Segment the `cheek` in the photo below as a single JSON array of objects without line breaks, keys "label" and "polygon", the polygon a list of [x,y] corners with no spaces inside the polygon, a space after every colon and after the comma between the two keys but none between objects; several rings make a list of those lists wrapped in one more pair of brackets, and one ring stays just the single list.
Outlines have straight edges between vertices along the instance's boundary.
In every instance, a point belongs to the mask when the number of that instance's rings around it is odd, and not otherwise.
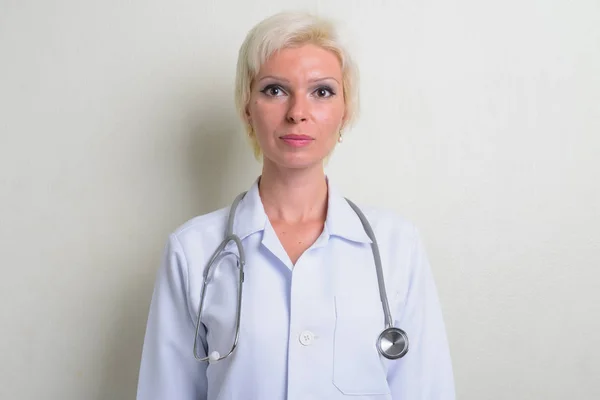
[{"label": "cheek", "polygon": [[278,124],[281,119],[281,105],[274,103],[262,102],[259,100],[253,100],[251,103],[249,108],[250,112],[250,118],[253,125],[258,128],[268,128]]},{"label": "cheek", "polygon": [[335,105],[330,105],[326,107],[319,107],[315,109],[313,115],[316,121],[323,127],[327,129],[327,131],[337,131],[341,125],[343,117],[344,111],[344,104],[339,105]]}]

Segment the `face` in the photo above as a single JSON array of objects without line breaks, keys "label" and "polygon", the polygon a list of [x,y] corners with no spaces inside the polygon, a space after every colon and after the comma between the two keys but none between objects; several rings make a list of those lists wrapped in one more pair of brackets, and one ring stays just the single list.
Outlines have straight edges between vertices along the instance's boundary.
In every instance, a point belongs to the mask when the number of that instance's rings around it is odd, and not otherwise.
[{"label": "face", "polygon": [[314,45],[305,45],[297,48],[286,48],[276,53],[263,64],[252,85],[250,101],[246,111],[248,120],[252,126],[264,156],[265,165],[269,163],[285,168],[310,168],[318,165],[322,167],[322,162],[335,147],[344,118],[345,106],[343,94],[341,63],[334,53]]}]

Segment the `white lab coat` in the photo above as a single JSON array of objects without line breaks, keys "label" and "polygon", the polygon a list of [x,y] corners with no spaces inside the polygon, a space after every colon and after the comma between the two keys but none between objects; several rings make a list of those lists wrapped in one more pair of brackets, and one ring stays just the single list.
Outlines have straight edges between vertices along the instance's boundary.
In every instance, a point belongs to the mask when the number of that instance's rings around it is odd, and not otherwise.
[{"label": "white lab coat", "polygon": [[[391,212],[361,207],[373,228],[380,250],[393,323],[407,333],[410,345],[408,353],[401,360],[388,360],[379,355],[375,342],[385,326],[370,241],[357,215],[329,181],[328,213],[322,234],[293,266],[268,220],[259,197],[257,179],[238,207],[233,230],[241,238],[246,254],[246,262],[239,344],[233,355],[218,363],[198,362],[193,355],[195,327],[205,265],[224,237],[229,207],[190,220],[170,235],[151,301],[138,384],[137,400],[279,400],[338,399],[451,400],[455,399],[452,367],[443,320],[433,278],[422,243],[413,225]],[[200,332],[200,352],[205,355],[215,350],[223,354],[228,353],[234,338],[238,278],[235,256],[227,255],[217,266],[207,291]],[[231,242],[226,251],[236,251]]]}]

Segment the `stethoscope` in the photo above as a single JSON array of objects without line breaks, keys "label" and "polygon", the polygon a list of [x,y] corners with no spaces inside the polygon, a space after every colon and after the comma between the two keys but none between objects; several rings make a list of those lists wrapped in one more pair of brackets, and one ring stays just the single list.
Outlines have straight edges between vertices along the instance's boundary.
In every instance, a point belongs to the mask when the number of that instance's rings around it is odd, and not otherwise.
[{"label": "stethoscope", "polygon": [[[224,359],[233,353],[238,344],[241,314],[242,292],[244,277],[245,256],[243,247],[240,238],[233,233],[233,223],[237,206],[246,193],[245,191],[237,196],[232,205],[229,214],[225,238],[212,255],[204,272],[204,278],[200,300],[194,342],[194,357],[200,361],[216,362]],[[207,357],[201,357],[197,351],[197,342],[201,315],[203,308],[207,286],[211,278],[210,272],[213,265],[218,258],[224,254],[223,250],[232,240],[238,249],[238,256],[233,252],[226,252],[237,257],[237,264],[239,271],[239,279],[236,314],[236,326],[234,340],[231,348],[227,354],[223,355],[216,351],[211,352]],[[366,218],[359,208],[352,201],[346,200],[358,216],[367,234],[372,242],[372,250],[375,263],[380,296],[385,318],[385,328],[378,336],[376,345],[380,354],[387,359],[394,360],[403,357],[408,351],[408,337],[404,331],[393,326],[384,280],[379,249],[372,229]]]}]

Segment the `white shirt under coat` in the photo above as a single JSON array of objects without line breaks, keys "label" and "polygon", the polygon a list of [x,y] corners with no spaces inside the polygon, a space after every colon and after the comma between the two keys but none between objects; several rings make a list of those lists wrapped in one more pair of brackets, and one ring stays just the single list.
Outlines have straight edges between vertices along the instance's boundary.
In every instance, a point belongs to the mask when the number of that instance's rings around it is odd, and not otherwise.
[{"label": "white shirt under coat", "polygon": [[[239,343],[234,353],[224,360],[214,363],[196,361],[193,354],[195,327],[205,265],[224,237],[229,207],[190,220],[170,235],[156,280],[150,308],[139,376],[137,400],[307,400],[311,399],[396,400],[455,400],[452,366],[443,319],[434,282],[422,242],[414,226],[390,211],[360,207],[373,228],[380,250],[389,302],[394,325],[407,333],[410,345],[408,353],[399,360],[387,360],[378,353],[375,342],[385,325],[370,240],[356,214],[329,181],[328,211],[322,234],[293,266],[265,213],[259,194],[257,179],[238,206],[233,229],[244,245],[246,261]],[[217,265],[206,295],[200,332],[200,351],[204,355],[216,350],[222,354],[228,353],[234,338],[238,277],[235,256],[228,255]],[[231,243],[225,250],[235,251],[235,245]]]}]

